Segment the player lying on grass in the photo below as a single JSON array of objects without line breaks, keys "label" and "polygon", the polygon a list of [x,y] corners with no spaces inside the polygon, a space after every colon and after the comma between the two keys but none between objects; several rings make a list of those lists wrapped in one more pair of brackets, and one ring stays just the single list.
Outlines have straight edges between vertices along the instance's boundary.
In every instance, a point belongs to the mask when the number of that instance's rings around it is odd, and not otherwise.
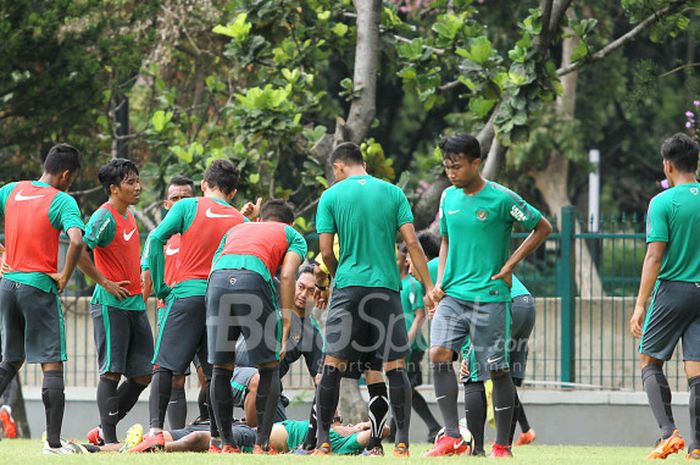
[{"label": "player lying on grass", "polygon": [[[162,451],[169,452],[208,452],[211,436],[207,425],[191,425],[183,429],[164,432],[165,443],[161,446],[154,446],[142,452]],[[343,426],[338,422],[334,422],[330,431],[331,446],[334,453],[340,455],[356,455],[361,453],[369,442],[371,434],[369,421],[353,425]],[[304,441],[309,427],[309,421],[286,420],[286,421],[274,423],[269,440],[270,449],[278,453],[292,451],[300,447]],[[256,430],[241,421],[233,421],[231,434],[234,446],[239,452],[252,452],[256,437]],[[389,428],[385,426],[382,437],[386,437],[389,432]]]}]

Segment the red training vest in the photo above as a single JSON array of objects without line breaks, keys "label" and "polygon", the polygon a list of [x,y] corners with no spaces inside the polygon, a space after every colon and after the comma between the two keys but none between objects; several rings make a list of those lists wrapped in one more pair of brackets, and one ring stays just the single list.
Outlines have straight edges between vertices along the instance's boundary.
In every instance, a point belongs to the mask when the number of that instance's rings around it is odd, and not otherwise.
[{"label": "red training vest", "polygon": [[206,280],[209,274],[213,257],[226,231],[239,224],[244,223],[245,219],[241,213],[230,205],[224,205],[212,199],[204,197],[197,197],[197,210],[195,218],[192,224],[181,236],[179,266],[175,276],[175,284],[194,279]]},{"label": "red training vest", "polygon": [[11,267],[13,271],[53,273],[57,272],[60,230],[53,227],[49,219],[49,209],[55,197],[60,191],[52,187],[36,186],[30,181],[22,181],[17,183],[6,202],[5,211],[6,263]]},{"label": "red training vest", "polygon": [[97,247],[93,250],[96,268],[109,280],[115,282],[128,280],[129,284],[124,286],[129,292],[130,296],[141,294],[142,290],[140,270],[140,238],[136,222],[131,212],[127,210],[127,218],[123,217],[108,201],[100,207],[110,211],[115,221],[115,234],[111,243],[104,247]]},{"label": "red training vest", "polygon": [[224,248],[221,255],[247,255],[259,257],[270,272],[270,276],[275,276],[284,259],[289,247],[285,229],[287,225],[279,222],[261,222],[259,223],[244,223],[229,230]]}]

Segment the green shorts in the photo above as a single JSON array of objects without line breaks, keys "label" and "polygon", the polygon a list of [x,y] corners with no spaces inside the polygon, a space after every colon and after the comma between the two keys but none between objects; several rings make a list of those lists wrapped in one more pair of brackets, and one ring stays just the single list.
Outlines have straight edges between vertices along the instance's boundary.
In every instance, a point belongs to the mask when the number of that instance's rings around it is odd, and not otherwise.
[{"label": "green shorts", "polygon": [[[332,430],[330,432],[330,438],[332,453],[340,455],[356,455],[362,452],[363,446],[357,440],[359,433],[355,433],[350,436],[343,436]],[[290,451],[295,449],[302,445],[306,437],[310,422],[306,421],[287,420],[282,422],[288,434],[288,448]]]}]

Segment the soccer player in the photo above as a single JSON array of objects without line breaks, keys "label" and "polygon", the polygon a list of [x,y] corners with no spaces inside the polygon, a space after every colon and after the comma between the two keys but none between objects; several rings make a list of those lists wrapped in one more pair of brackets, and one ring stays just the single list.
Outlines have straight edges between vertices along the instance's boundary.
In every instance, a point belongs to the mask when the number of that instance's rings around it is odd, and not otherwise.
[{"label": "soccer player", "polygon": [[[97,445],[118,443],[116,430],[118,422],[127,415],[151,380],[153,348],[153,338],[144,300],[140,272],[140,237],[136,221],[128,207],[138,204],[141,188],[138,169],[132,161],[118,157],[99,168],[98,179],[109,199],[91,217],[86,227],[84,242],[93,251],[94,263],[85,249],[82,254],[79,264],[80,269],[96,283],[91,302],[91,314],[94,326],[94,337],[98,354],[100,378],[97,387],[97,404],[100,416],[100,430],[88,433],[89,440]],[[122,375],[127,379],[119,385]]]},{"label": "soccer player", "polygon": [[[284,378],[292,364],[303,357],[309,374],[316,385],[320,378],[320,370],[322,366],[324,340],[318,322],[307,311],[308,304],[314,301],[315,281],[312,266],[302,266],[297,277],[294,302],[294,311],[290,313],[290,329],[285,357],[280,363],[280,379]],[[236,348],[236,360],[231,383],[233,390],[233,405],[244,410],[246,423],[251,426],[256,427],[255,402],[259,380],[259,373],[248,352],[244,338],[239,338]],[[285,407],[289,402],[282,394],[277,409],[275,421],[281,421],[286,419]]]},{"label": "soccer player", "polygon": [[[527,360],[529,337],[534,327],[536,312],[534,299],[528,290],[517,277],[513,274],[511,293],[511,339],[509,347],[509,354],[510,374],[516,387],[514,413],[509,436],[509,444],[514,436],[516,426],[519,422],[522,432],[515,445],[526,445],[534,441],[536,437],[535,432],[529,425],[524,408],[520,402],[516,388],[522,386]],[[468,337],[462,348],[462,354],[463,360],[460,372],[464,389],[465,414],[467,425],[474,439],[474,448],[470,455],[481,456],[485,455],[484,446],[484,427],[487,416],[487,403],[484,382],[488,377],[488,373],[478,370],[476,363],[475,353]]]},{"label": "soccer player", "polygon": [[[68,144],[57,144],[50,149],[43,164],[43,173],[38,181],[12,182],[0,188],[0,212],[5,218],[6,269],[0,282],[0,314],[2,321],[3,346],[2,351],[3,359],[0,365],[0,394],[4,391],[24,362],[41,364],[43,375],[42,398],[45,409],[47,440],[43,450],[45,454],[69,454],[77,452],[75,448],[62,445],[60,437],[65,403],[63,365],[67,359],[64,321],[58,295],[63,291],[75,268],[84,246],[82,236],[84,227],[76,201],[65,192],[76,177],[81,164],[79,151]],[[64,230],[70,240],[62,272],[58,272],[59,234]]]},{"label": "soccer player", "polygon": [[[481,153],[478,141],[473,136],[460,134],[449,137],[440,144],[446,173],[453,186],[445,190],[440,201],[440,231],[442,238],[439,259],[438,280],[433,295],[439,303],[434,315],[431,330],[431,358],[434,374],[433,381],[437,402],[444,418],[445,434],[427,456],[463,454],[467,449],[458,428],[457,398],[458,386],[453,367],[453,363],[466,338],[470,338],[478,371],[488,372],[493,382],[493,393],[496,424],[496,441],[490,454],[494,457],[511,457],[510,432],[515,400],[515,387],[509,372],[507,345],[510,340],[510,291],[513,268],[540,245],[551,231],[551,225],[540,213],[515,193],[498,184],[483,178],[480,173]],[[509,254],[511,235],[514,222],[533,231],[513,254]]]},{"label": "soccer player", "polygon": [[[210,395],[217,425],[222,437],[222,453],[233,452],[231,432],[232,410],[231,380],[235,361],[235,342],[241,334],[246,339],[247,353],[257,366],[260,378],[256,400],[257,435],[254,453],[264,454],[270,452],[269,441],[275,410],[281,391],[279,364],[285,355],[290,328],[290,313],[294,307],[296,273],[307,252],[306,240],[292,227],[294,216],[291,207],[282,200],[270,199],[261,207],[261,222],[241,224],[229,230],[224,237],[214,259],[207,294],[207,321],[209,362],[213,367]],[[273,278],[279,271],[281,310],[277,306]]]},{"label": "soccer player", "polygon": [[[432,443],[442,426],[436,420],[423,396],[415,389],[423,383],[421,365],[425,352],[428,347],[422,329],[425,318],[424,289],[422,283],[409,272],[411,266],[405,245],[402,244],[397,255],[397,263],[402,281],[400,294],[410,346],[410,351],[406,361],[406,367],[407,375],[411,385],[412,407],[428,427],[428,435],[427,442]],[[423,250],[428,260],[432,261],[439,252],[439,246],[435,236],[427,232],[421,232],[417,236]],[[395,432],[395,423],[392,418],[391,428],[392,436]],[[427,268],[430,272],[430,261]]]},{"label": "soccer player", "polygon": [[[174,374],[172,382],[172,392],[167,412],[168,420],[171,429],[179,429],[185,426],[187,414],[187,403],[185,393],[186,374]],[[167,212],[181,199],[195,197],[195,191],[194,182],[187,177],[178,175],[171,179],[166,189],[166,198],[163,202],[163,207]],[[164,269],[164,281],[167,286],[174,286],[180,248],[180,234],[174,234],[166,243],[164,251],[165,262]],[[200,384],[200,390],[198,401],[200,413],[198,419],[203,422],[208,419],[208,409],[206,403],[207,390],[206,383],[206,377],[199,361],[195,360],[195,364]],[[144,285],[144,299],[148,300],[152,287],[152,281],[150,271],[148,267],[147,258],[144,254],[142,262],[142,278]],[[167,306],[163,300],[159,299],[157,304],[158,314],[157,322],[160,322]]]},{"label": "soccer player", "polygon": [[[164,432],[166,439],[165,445],[153,447],[147,451],[161,450],[167,452],[202,452],[206,451],[210,441],[210,432],[201,426],[192,425],[183,429]],[[333,450],[340,455],[356,455],[362,452],[370,439],[369,422],[365,422],[350,426],[345,426],[334,423],[330,432],[330,437],[333,444]],[[273,449],[280,452],[292,451],[300,447],[308,429],[308,421],[285,420],[274,424],[270,435],[270,444]],[[251,452],[254,448],[256,433],[255,429],[243,422],[233,420],[231,434],[235,448],[239,452]],[[383,432],[383,438],[388,434],[388,427]]]},{"label": "soccer player", "polygon": [[[640,286],[634,312],[630,321],[632,334],[640,339],[641,376],[652,412],[661,430],[661,439],[648,457],[654,459],[662,459],[683,449],[686,444],[676,428],[671,407],[671,391],[663,371],[663,363],[670,359],[680,339],[682,339],[683,355],[690,393],[691,440],[688,449],[688,459],[700,459],[700,249],[696,243],[700,233],[700,186],[695,175],[698,168],[698,145],[687,135],[677,134],[664,141],[661,148],[664,172],[672,187],[652,198],[648,209],[646,238],[648,246],[642,270]],[[651,303],[647,312],[646,304],[651,294]]]},{"label": "soccer player", "polygon": [[[399,294],[400,278],[396,262],[395,239],[397,231],[401,233],[418,273],[427,284],[426,289],[432,292],[432,282],[428,275],[425,256],[416,238],[410,206],[404,193],[398,187],[368,175],[360,148],[354,143],[343,143],[336,147],[331,155],[330,160],[337,183],[323,193],[318,206],[316,219],[322,257],[334,281],[334,286],[326,326],[326,354],[322,378],[317,390],[319,422],[316,455],[326,455],[332,452],[328,434],[331,420],[337,407],[340,382],[349,362],[355,362],[369,355],[378,357],[385,361],[384,368],[389,384],[389,397],[397,427],[394,455],[405,457],[409,455],[408,433],[410,424],[411,390],[404,365],[409,346]],[[340,259],[336,259],[333,247],[335,234],[339,235]]]},{"label": "soccer player", "polygon": [[[201,186],[204,196],[179,200],[172,208],[158,227],[149,234],[144,251],[152,277],[155,294],[158,298],[166,300],[167,306],[160,325],[153,357],[154,370],[149,403],[150,430],[144,441],[145,445],[163,442],[162,430],[168,405],[171,395],[173,374],[184,374],[196,354],[203,365],[206,360],[206,311],[205,298],[208,276],[214,254],[221,239],[227,230],[246,221],[243,215],[229,204],[235,195],[240,173],[230,160],[214,160],[205,173]],[[164,283],[164,248],[168,240],[175,234],[181,234],[179,261],[172,288]],[[212,422],[212,437],[218,437],[214,422]],[[209,367],[204,367],[207,377],[211,376]]]}]

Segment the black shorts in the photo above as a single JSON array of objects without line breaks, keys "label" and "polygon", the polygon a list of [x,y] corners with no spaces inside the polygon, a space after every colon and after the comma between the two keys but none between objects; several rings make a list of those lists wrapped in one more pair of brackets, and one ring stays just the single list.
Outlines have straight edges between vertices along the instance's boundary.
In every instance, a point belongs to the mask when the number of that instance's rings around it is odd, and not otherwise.
[{"label": "black shorts", "polygon": [[[200,361],[207,360],[207,352],[206,311],[204,296],[194,296],[169,300],[161,319],[154,349],[153,365],[165,368],[179,374],[186,374],[196,355]],[[206,376],[211,377],[211,367],[207,364],[202,366]]]},{"label": "black shorts", "polygon": [[376,354],[371,353],[367,354],[362,354],[361,359],[359,360],[348,362],[347,367],[343,375],[344,378],[354,379],[357,380],[367,371],[383,371],[383,360]]},{"label": "black shorts", "polygon": [[147,316],[146,311],[125,310],[94,303],[91,307],[91,315],[93,320],[94,338],[98,354],[100,376],[106,373],[114,373],[123,374],[129,378],[152,374],[153,338],[150,323]]},{"label": "black shorts", "polygon": [[399,293],[390,289],[354,286],[333,289],[326,324],[326,354],[349,362],[372,360],[373,356],[384,361],[392,361],[405,358],[409,348],[408,338]]},{"label": "black shorts", "polygon": [[67,361],[65,331],[65,326],[59,298],[56,293],[43,291],[30,285],[19,283],[3,277],[0,281],[0,311],[2,342],[2,360],[9,362],[19,362],[25,360],[29,363],[43,363],[62,362]]},{"label": "black shorts", "polygon": [[207,327],[209,346],[209,363],[214,365],[234,363],[236,358],[235,353],[236,342],[240,335],[244,337],[250,361],[258,366],[279,360],[282,330],[281,316],[275,303],[272,286],[258,273],[246,270],[226,269],[213,272],[210,277],[207,292]]},{"label": "black shorts", "polygon": [[682,353],[684,361],[700,361],[700,283],[673,281],[660,281],[657,285],[654,292],[651,305],[646,317],[640,342],[640,352],[655,359],[667,361],[671,358],[679,340],[682,340]]},{"label": "black shorts", "polygon": [[199,424],[197,425],[187,425],[185,428],[169,431],[173,441],[177,441],[193,433],[198,432],[210,432],[210,424]]},{"label": "black shorts", "polygon": [[517,379],[524,379],[527,363],[529,338],[534,328],[536,313],[535,299],[530,295],[524,295],[514,298],[511,304],[511,337],[509,350],[510,360],[510,373],[512,378]]}]

